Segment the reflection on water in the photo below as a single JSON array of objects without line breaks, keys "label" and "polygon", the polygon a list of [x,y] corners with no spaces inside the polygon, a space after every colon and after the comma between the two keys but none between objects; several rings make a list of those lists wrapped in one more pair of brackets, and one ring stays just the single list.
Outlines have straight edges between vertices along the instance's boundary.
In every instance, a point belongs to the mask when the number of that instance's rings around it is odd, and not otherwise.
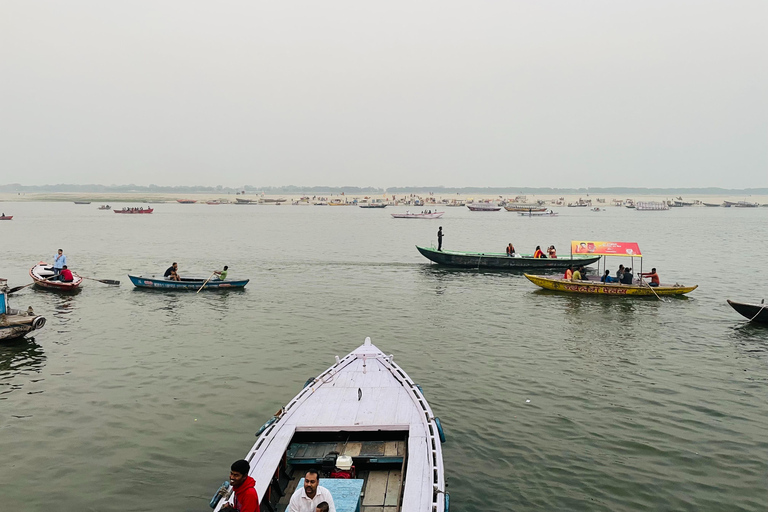
[{"label": "reflection on water", "polygon": [[768,364],[768,347],[768,324],[745,321],[739,325],[734,326],[731,330],[730,337],[741,352],[754,357],[758,357]]},{"label": "reflection on water", "polygon": [[37,373],[41,371],[45,363],[46,357],[42,347],[32,338],[24,338],[0,344],[0,400],[7,400],[7,395],[13,391],[20,390],[28,379],[22,378],[32,373]]}]

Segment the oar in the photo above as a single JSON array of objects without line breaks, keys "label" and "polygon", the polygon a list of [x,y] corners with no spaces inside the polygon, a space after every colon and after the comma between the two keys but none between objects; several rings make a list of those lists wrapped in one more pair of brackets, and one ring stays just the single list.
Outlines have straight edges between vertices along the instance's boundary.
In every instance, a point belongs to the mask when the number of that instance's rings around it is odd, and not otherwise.
[{"label": "oar", "polygon": [[663,301],[658,295],[650,284],[644,281],[642,276],[640,276],[640,281],[648,286],[650,290],[651,290],[658,300]]},{"label": "oar", "polygon": [[120,285],[120,281],[116,280],[102,279],[97,279],[90,277],[84,276],[80,276],[86,279],[88,279],[100,282],[104,284],[111,285],[116,285],[116,286]]},{"label": "oar", "polygon": [[20,290],[30,286],[34,284],[34,282],[30,283],[29,284],[16,287],[10,289],[7,293],[10,294],[14,293]]},{"label": "oar", "polygon": [[216,271],[214,271],[208,279],[206,279],[202,286],[198,289],[196,293],[199,293],[205,286],[211,278],[215,275]]}]

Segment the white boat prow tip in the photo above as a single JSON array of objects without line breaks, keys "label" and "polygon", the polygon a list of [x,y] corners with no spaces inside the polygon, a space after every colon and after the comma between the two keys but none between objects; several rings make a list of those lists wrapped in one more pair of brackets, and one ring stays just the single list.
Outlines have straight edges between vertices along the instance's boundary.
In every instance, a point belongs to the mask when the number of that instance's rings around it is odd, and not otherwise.
[{"label": "white boat prow tip", "polygon": [[366,336],[364,344],[365,346],[369,346],[373,343],[371,343],[371,338]]}]

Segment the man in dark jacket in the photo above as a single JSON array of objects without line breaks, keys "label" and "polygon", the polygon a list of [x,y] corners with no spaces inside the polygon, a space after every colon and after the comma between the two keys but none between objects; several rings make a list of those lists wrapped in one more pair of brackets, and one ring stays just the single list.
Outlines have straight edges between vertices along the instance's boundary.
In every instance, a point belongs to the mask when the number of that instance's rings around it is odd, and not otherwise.
[{"label": "man in dark jacket", "polygon": [[239,512],[260,512],[259,501],[257,493],[255,489],[255,480],[249,476],[250,466],[246,460],[239,460],[232,463],[230,474],[230,483],[234,491],[235,496],[233,504],[225,503],[220,510],[228,512],[236,511]]}]

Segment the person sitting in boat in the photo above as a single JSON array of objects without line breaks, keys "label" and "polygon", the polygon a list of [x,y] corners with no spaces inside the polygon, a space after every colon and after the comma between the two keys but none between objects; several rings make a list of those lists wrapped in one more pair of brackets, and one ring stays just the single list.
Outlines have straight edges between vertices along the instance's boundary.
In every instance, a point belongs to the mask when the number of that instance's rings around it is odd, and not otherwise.
[{"label": "person sitting in boat", "polygon": [[166,279],[171,280],[180,281],[180,278],[177,272],[178,266],[176,262],[174,262],[171,267],[170,267],[165,271],[164,276]]},{"label": "person sitting in boat", "polygon": [[228,266],[225,265],[222,271],[216,271],[213,273],[217,275],[219,280],[225,280],[227,276]]},{"label": "person sitting in boat", "polygon": [[72,282],[74,281],[74,277],[72,273],[68,268],[66,265],[64,265],[56,279],[63,282]]},{"label": "person sitting in boat", "polygon": [[610,276],[610,271],[606,269],[604,274],[601,278],[601,282],[608,284],[611,283],[615,283],[619,282],[617,278],[614,278]]},{"label": "person sitting in boat", "polygon": [[582,275],[580,269],[583,267],[579,267],[573,272],[571,280],[574,281],[582,280]]},{"label": "person sitting in boat", "polygon": [[624,272],[620,280],[621,284],[633,284],[633,279],[632,268],[628,267],[624,269]]},{"label": "person sitting in boat", "polygon": [[222,506],[221,510],[227,512],[237,511],[238,512],[260,512],[259,500],[257,492],[255,489],[255,480],[249,476],[250,464],[245,460],[239,460],[234,462],[231,466],[229,481],[234,491],[234,504],[226,503]]},{"label": "person sitting in boat", "polygon": [[564,274],[563,279],[567,280],[571,280],[573,277],[573,267],[571,266],[569,266],[566,270]]},{"label": "person sitting in boat", "polygon": [[548,248],[547,253],[549,258],[557,259],[556,253],[556,250],[553,244]]},{"label": "person sitting in boat", "polygon": [[305,474],[303,485],[297,487],[289,502],[288,512],[316,512],[317,506],[324,501],[328,503],[329,512],[336,512],[332,495],[327,489],[319,485],[320,476],[317,469],[311,468]]},{"label": "person sitting in boat", "polygon": [[651,282],[647,284],[652,287],[656,287],[660,286],[660,280],[655,268],[652,268],[652,272],[640,273],[640,277],[649,277],[651,280]]},{"label": "person sitting in boat", "polygon": [[515,255],[515,249],[512,243],[510,242],[506,248],[506,255],[510,257],[514,257]]},{"label": "person sitting in boat", "polygon": [[540,246],[536,246],[536,249],[533,256],[535,258],[546,258],[546,256],[543,251],[542,251]]},{"label": "person sitting in boat", "polygon": [[315,512],[329,512],[329,506],[327,502],[322,502],[317,505],[316,510]]}]

